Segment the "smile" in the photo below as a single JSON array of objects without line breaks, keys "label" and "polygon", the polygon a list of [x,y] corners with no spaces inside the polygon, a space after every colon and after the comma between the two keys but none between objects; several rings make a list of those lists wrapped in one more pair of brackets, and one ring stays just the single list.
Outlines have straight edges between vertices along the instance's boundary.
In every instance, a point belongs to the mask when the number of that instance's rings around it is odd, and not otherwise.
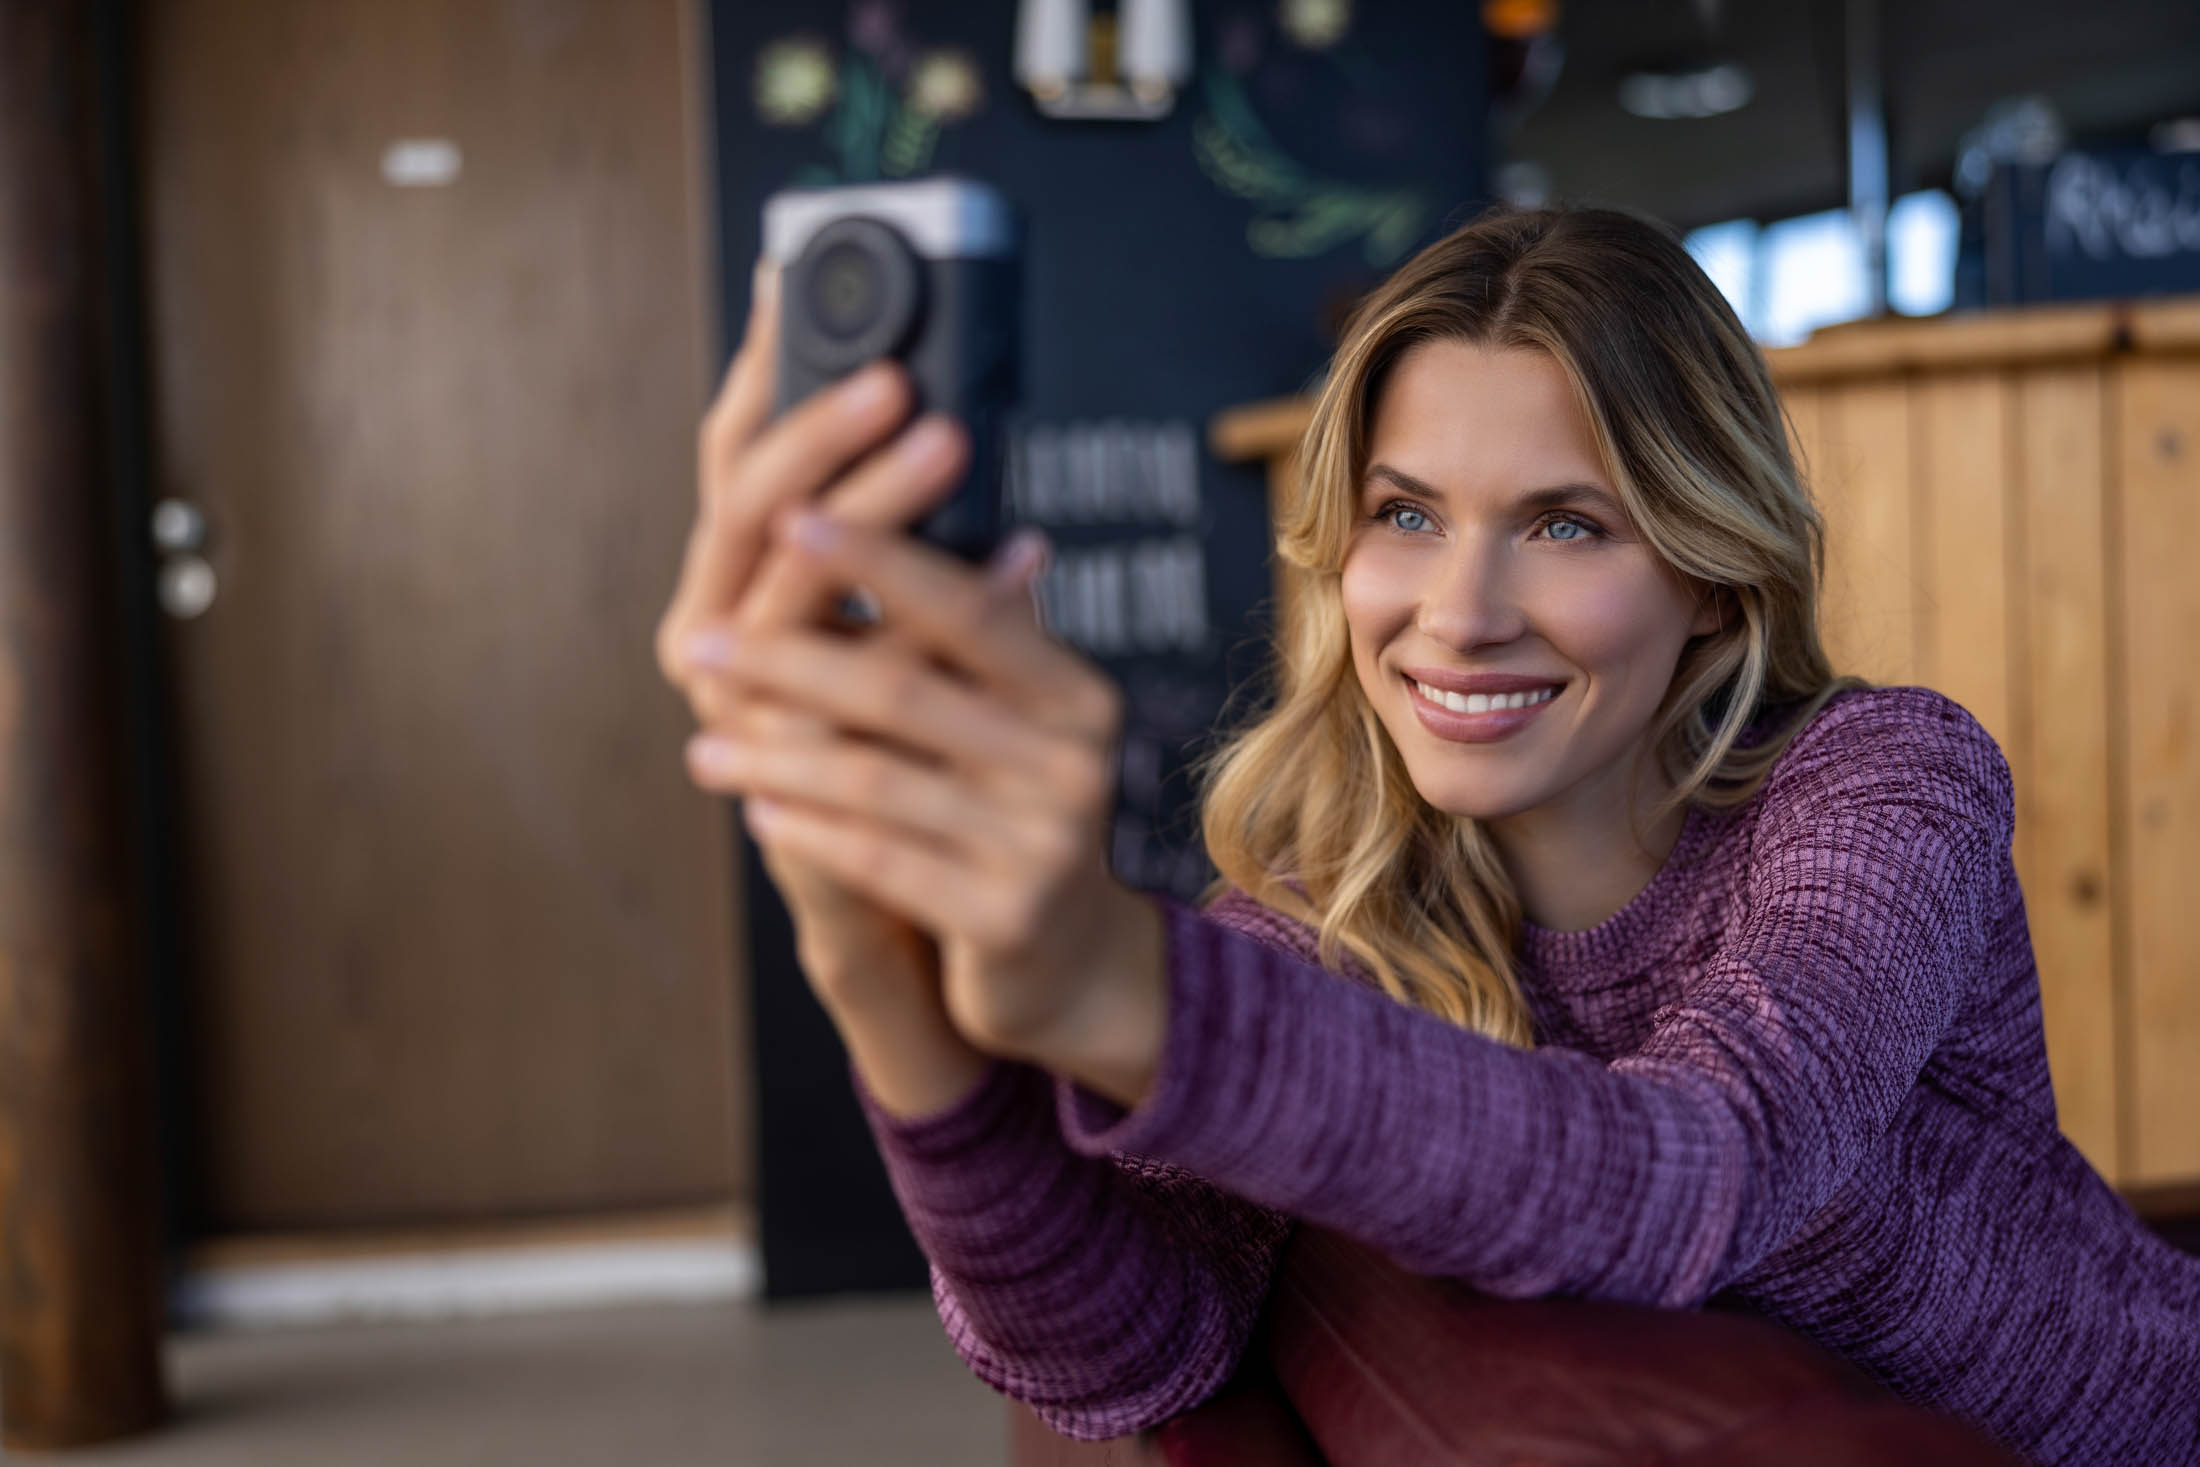
[{"label": "smile", "polygon": [[1475,743],[1491,742],[1509,737],[1529,725],[1563,689],[1563,685],[1510,694],[1461,694],[1438,689],[1401,674],[1407,686],[1416,716],[1429,733],[1449,741]]},{"label": "smile", "polygon": [[1481,713],[1510,708],[1519,708],[1542,702],[1556,695],[1558,688],[1554,687],[1505,695],[1465,694],[1450,692],[1416,681],[1413,686],[1427,700],[1459,713]]}]

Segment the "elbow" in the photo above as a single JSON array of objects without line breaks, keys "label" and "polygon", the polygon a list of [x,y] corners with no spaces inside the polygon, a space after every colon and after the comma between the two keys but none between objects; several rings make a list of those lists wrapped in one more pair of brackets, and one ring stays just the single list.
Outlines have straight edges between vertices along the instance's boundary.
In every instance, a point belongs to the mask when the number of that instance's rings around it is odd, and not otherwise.
[{"label": "elbow", "polygon": [[1078,1441],[1109,1441],[1157,1427],[1217,1394],[1236,1372],[1252,1332],[1252,1315],[1229,1307],[1215,1292],[1191,1290],[1179,1296],[1193,1307],[1151,1338],[1168,1342],[1165,1347],[1108,1348],[1099,1338],[1080,1349],[1076,1340],[1061,1340],[1044,1349],[1004,1350],[988,1340],[969,1317],[944,1276],[934,1267],[934,1293],[942,1322],[956,1351],[974,1375],[998,1393],[1026,1405],[1040,1421],[1061,1436]]},{"label": "elbow", "polygon": [[1136,1378],[1125,1380],[1096,1360],[1090,1387],[1067,1399],[1058,1379],[1043,1387],[1030,1377],[1002,1371],[982,1350],[962,1352],[973,1372],[998,1392],[1025,1404],[1042,1423],[1064,1438],[1090,1442],[1114,1440],[1159,1427],[1220,1393],[1240,1365],[1247,1339],[1218,1337],[1210,1322],[1187,1339],[1184,1349],[1166,1360],[1157,1356],[1140,1362]]}]

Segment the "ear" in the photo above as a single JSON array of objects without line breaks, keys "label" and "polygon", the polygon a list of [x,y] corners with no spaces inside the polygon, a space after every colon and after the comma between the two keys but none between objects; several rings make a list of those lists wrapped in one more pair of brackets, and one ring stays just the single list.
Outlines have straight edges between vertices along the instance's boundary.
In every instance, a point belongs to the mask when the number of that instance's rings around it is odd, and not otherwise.
[{"label": "ear", "polygon": [[1735,614],[1731,594],[1726,587],[1711,586],[1706,588],[1708,592],[1702,599],[1696,616],[1689,629],[1691,638],[1718,632]]}]

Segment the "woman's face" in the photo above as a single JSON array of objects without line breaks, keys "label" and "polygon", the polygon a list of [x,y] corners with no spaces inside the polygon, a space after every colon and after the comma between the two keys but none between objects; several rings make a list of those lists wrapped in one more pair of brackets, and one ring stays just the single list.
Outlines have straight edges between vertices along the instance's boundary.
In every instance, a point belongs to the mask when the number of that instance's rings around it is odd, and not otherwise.
[{"label": "woman's face", "polygon": [[[1635,809],[1628,773],[1689,637],[1717,629],[1719,616],[1708,593],[1702,601],[1633,532],[1560,365],[1547,352],[1438,341],[1417,346],[1392,367],[1375,407],[1368,464],[1341,584],[1357,676],[1425,800],[1450,813],[1490,821],[1551,804],[1597,822]],[[1536,689],[1520,709],[1432,700],[1416,680],[1459,695],[1491,676]]]}]

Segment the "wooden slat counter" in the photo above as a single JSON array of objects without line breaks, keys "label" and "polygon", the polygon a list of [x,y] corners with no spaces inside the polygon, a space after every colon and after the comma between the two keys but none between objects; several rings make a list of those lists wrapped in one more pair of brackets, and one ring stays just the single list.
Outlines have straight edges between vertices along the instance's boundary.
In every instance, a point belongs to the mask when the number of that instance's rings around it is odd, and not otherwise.
[{"label": "wooden slat counter", "polygon": [[[1930,685],[1966,706],[2001,744],[2014,774],[2018,805],[2016,853],[2041,980],[2050,1060],[2064,1130],[2092,1162],[2146,1209],[2200,1202],[2200,533],[2200,298],[2015,310],[1836,327],[1769,356],[1828,534],[1823,629],[1836,666],[1882,683]],[[1296,489],[1294,456],[1312,405],[1286,398],[1219,414],[1209,440],[1220,457],[1267,461],[1273,505]]]}]

